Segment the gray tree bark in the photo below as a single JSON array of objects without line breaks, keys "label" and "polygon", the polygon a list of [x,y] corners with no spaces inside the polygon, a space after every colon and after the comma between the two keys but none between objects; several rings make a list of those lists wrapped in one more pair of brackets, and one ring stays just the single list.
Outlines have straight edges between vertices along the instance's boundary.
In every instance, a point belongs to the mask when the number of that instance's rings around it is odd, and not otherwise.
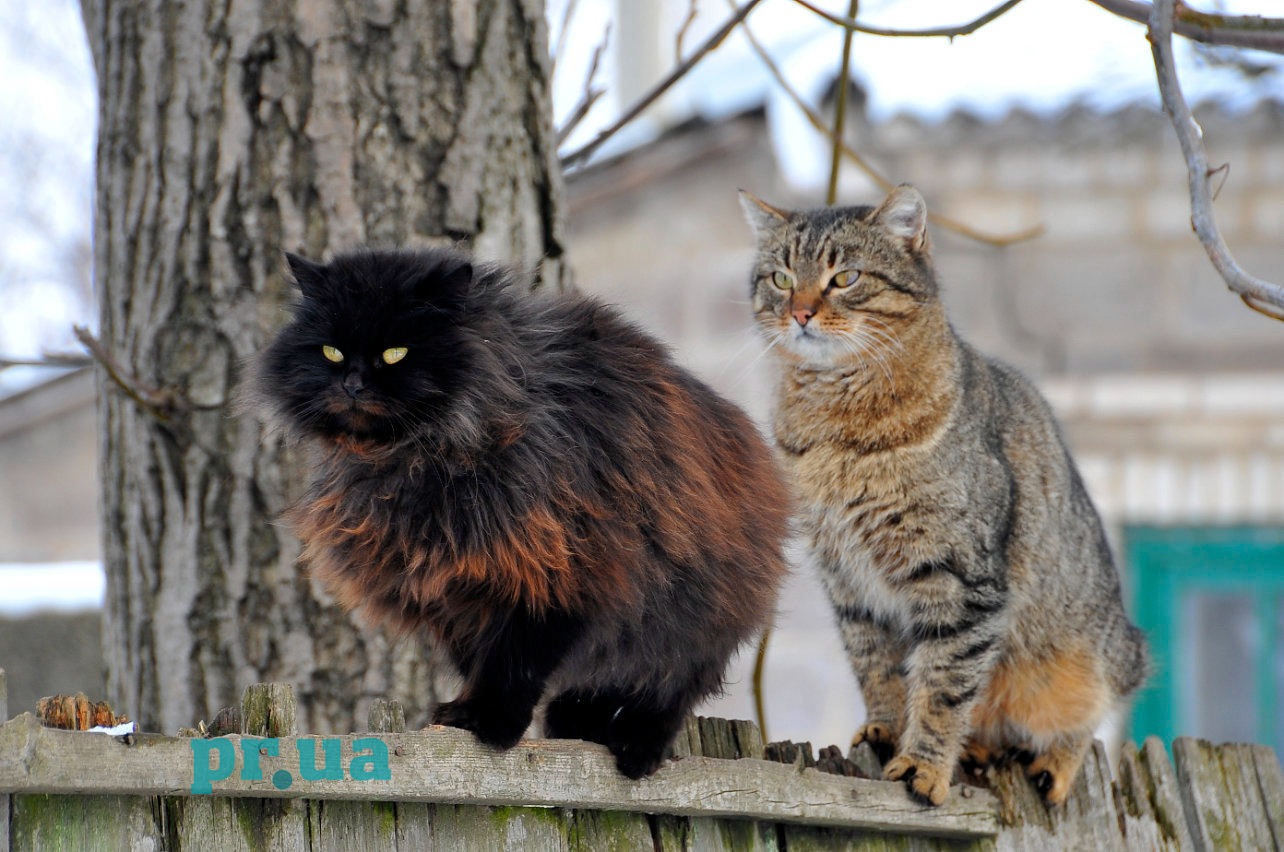
[{"label": "gray tree bark", "polygon": [[295,563],[300,547],[274,520],[296,495],[302,480],[298,452],[230,408],[239,368],[281,320],[293,293],[284,276],[283,249],[320,257],[350,247],[462,242],[481,256],[537,269],[542,286],[565,287],[561,179],[554,155],[543,0],[184,0],[81,0],[100,92],[94,267],[100,311],[102,501],[107,575],[106,642],[109,690],[117,708],[150,729],[170,733],[236,703],[245,684],[265,680],[292,682],[300,699],[300,728],[319,733],[362,729],[368,703],[385,695],[405,702],[409,719],[421,721],[435,692],[437,664],[420,641],[392,642],[352,624]]}]

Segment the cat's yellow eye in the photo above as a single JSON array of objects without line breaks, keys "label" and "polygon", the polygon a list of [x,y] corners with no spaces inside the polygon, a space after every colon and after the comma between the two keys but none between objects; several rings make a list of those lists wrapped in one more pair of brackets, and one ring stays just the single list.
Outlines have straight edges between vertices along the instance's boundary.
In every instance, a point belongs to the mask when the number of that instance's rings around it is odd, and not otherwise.
[{"label": "cat's yellow eye", "polygon": [[384,362],[389,365],[397,363],[407,356],[408,350],[406,347],[393,347],[383,351],[381,356]]},{"label": "cat's yellow eye", "polygon": [[842,271],[833,276],[831,283],[834,287],[841,288],[845,288],[855,283],[859,277],[859,271]]},{"label": "cat's yellow eye", "polygon": [[793,278],[784,272],[777,271],[772,274],[771,279],[773,285],[779,289],[784,290],[792,289],[793,285]]},{"label": "cat's yellow eye", "polygon": [[335,363],[341,363],[344,359],[342,352],[333,346],[327,345],[323,345],[322,350],[323,356],[329,361]]}]

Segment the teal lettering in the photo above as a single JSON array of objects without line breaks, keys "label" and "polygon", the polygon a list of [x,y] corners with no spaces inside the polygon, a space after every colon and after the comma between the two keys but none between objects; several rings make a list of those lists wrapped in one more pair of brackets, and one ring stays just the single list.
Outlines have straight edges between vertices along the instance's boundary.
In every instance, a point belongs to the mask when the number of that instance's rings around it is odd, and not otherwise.
[{"label": "teal lettering", "polygon": [[344,776],[341,760],[341,740],[334,738],[321,740],[324,756],[324,766],[319,770],[316,765],[316,746],[317,740],[300,738],[297,742],[300,775],[304,781],[342,780]]},{"label": "teal lettering", "polygon": [[[193,781],[190,792],[194,795],[207,795],[213,792],[212,782],[225,780],[231,776],[235,768],[235,753],[232,743],[224,738],[208,739],[190,739],[193,761]],[[212,757],[216,752],[218,756],[216,769]]]},{"label": "teal lettering", "polygon": [[376,780],[391,780],[391,775],[387,745],[382,739],[371,737],[353,740],[353,757],[349,766],[349,774],[353,781]]},{"label": "teal lettering", "polygon": [[267,754],[273,756],[279,756],[279,740],[275,738],[266,739],[241,739],[242,763],[241,779],[258,781],[263,778],[260,762],[260,754]]}]

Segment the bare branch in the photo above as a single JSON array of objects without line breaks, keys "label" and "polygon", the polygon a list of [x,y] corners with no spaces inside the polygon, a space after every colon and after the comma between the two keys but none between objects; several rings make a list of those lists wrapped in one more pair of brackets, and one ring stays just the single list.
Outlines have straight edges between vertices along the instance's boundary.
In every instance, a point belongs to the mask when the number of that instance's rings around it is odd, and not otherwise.
[{"label": "bare branch", "polygon": [[[1199,12],[1179,3],[1175,8],[1173,33],[1203,43],[1255,49],[1284,54],[1284,19],[1258,16],[1236,16]],[[1119,16],[1147,25],[1154,10],[1152,4],[1133,0],[1089,0],[1102,8]]]},{"label": "bare branch", "polygon": [[560,146],[587,115],[592,107],[604,92],[600,89],[595,89],[592,84],[597,75],[601,58],[609,42],[611,30],[610,24],[608,23],[601,41],[594,51],[586,77],[584,85],[584,91],[580,101],[573,110],[562,127],[556,133],[556,144]]},{"label": "bare branch", "polygon": [[1202,130],[1191,114],[1179,84],[1172,49],[1174,18],[1174,0],[1156,0],[1151,10],[1148,34],[1152,50],[1161,99],[1174,128],[1187,165],[1193,228],[1214,266],[1229,288],[1257,310],[1269,305],[1284,309],[1284,287],[1255,277],[1241,268],[1231,255],[1216,225],[1209,183],[1211,173],[1202,141]]},{"label": "bare branch", "polygon": [[698,0],[689,0],[688,12],[676,35],[675,42],[675,61],[681,61],[683,54],[683,45],[686,37],[690,29],[698,15]]},{"label": "bare branch", "polygon": [[[890,191],[895,185],[860,154],[840,139],[836,139],[822,118],[790,84],[781,70],[754,35],[746,22],[741,28],[746,38],[782,90],[798,107],[813,127],[833,142],[840,145],[843,154],[884,191]],[[1039,236],[1044,232],[1044,226],[1039,224],[1020,232],[1003,235],[988,234],[977,230],[953,218],[929,212],[929,220],[940,226],[973,240],[989,245],[1001,247],[1029,240]]]},{"label": "bare branch", "polygon": [[1018,4],[1022,0],[1010,0],[968,23],[956,26],[934,28],[922,30],[902,30],[876,27],[863,24],[850,17],[843,17],[829,12],[806,0],[793,1],[821,17],[848,30],[873,35],[891,37],[939,37],[952,38],[969,35],[1005,13]]},{"label": "bare branch", "polygon": [[141,407],[161,421],[168,422],[180,407],[174,394],[148,387],[126,371],[99,340],[84,326],[74,326],[73,331],[75,335],[87,349],[95,361],[102,365],[107,375],[124,393]]},{"label": "bare branch", "polygon": [[57,368],[71,368],[87,366],[93,363],[92,359],[86,356],[70,353],[50,353],[38,358],[20,358],[0,357],[0,369],[11,367],[27,366]]},{"label": "bare branch", "polygon": [[577,6],[578,0],[569,0],[563,16],[553,54],[550,60],[549,76],[551,79],[556,70],[558,60],[564,50],[569,27]]},{"label": "bare branch", "polygon": [[[842,142],[844,135],[847,101],[849,86],[851,49],[854,33],[850,28],[844,31],[843,49],[841,62],[833,128],[831,165],[826,200],[827,205],[835,205],[837,198],[838,181],[842,156]],[[860,0],[850,0],[848,17],[854,19],[858,13]]]},{"label": "bare branch", "polygon": [[730,17],[726,23],[694,52],[692,56],[678,65],[668,76],[630,108],[614,123],[600,132],[593,140],[575,151],[561,158],[561,165],[565,170],[587,159],[618,131],[632,121],[699,63],[702,59],[718,47],[722,42],[748,15],[763,0],[749,0]]}]

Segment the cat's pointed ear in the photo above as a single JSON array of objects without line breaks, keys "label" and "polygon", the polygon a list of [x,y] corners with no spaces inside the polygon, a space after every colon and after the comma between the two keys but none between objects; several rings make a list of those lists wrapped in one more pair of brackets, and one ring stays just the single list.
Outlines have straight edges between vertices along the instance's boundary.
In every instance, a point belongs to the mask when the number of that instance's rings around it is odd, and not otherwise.
[{"label": "cat's pointed ear", "polygon": [[473,283],[475,272],[473,263],[465,258],[459,258],[455,264],[443,270],[443,277],[448,289],[453,292],[467,292]]},{"label": "cat's pointed ear", "polygon": [[292,278],[302,292],[307,293],[324,280],[324,266],[299,255],[289,252],[285,252],[285,256]]},{"label": "cat's pointed ear", "polygon": [[874,212],[870,220],[877,223],[890,235],[903,241],[912,252],[922,252],[927,244],[927,212],[925,202],[918,190],[909,184],[901,184],[894,189]]},{"label": "cat's pointed ear", "polygon": [[739,190],[740,204],[747,220],[756,233],[761,233],[778,227],[787,221],[789,213],[771,205],[745,190]]},{"label": "cat's pointed ear", "polygon": [[466,308],[476,274],[476,270],[470,258],[458,252],[444,252],[422,254],[423,265],[419,269],[417,277],[412,279],[412,291],[417,298],[438,308],[452,313],[462,311]]}]

